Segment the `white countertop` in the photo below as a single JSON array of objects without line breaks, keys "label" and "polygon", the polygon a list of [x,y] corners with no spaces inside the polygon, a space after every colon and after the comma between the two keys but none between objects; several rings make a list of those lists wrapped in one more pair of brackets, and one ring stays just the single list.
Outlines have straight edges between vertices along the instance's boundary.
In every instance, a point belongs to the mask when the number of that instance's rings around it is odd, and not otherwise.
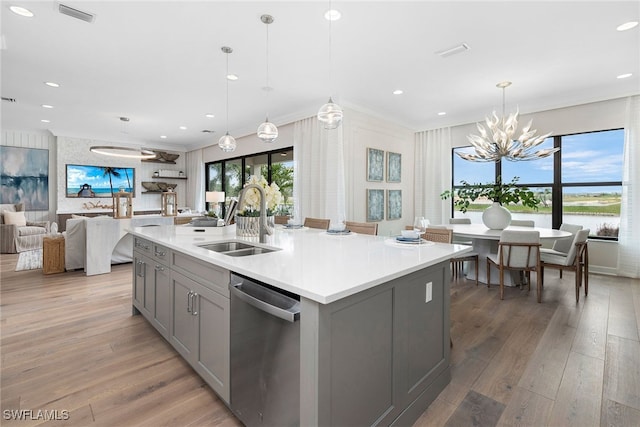
[{"label": "white countertop", "polygon": [[[392,237],[375,236],[352,233],[348,235],[330,235],[318,229],[290,230],[277,228],[272,236],[268,236],[266,244],[259,244],[257,238],[247,238],[236,236],[234,231],[224,235],[185,233],[183,226],[134,227],[128,232],[235,272],[291,292],[320,303],[327,304],[391,280],[471,251],[471,246],[442,244],[429,242],[419,245],[398,245]],[[244,257],[233,257],[210,251],[196,245],[229,240],[237,240],[250,242],[259,246],[275,247],[281,249],[274,252]]]}]

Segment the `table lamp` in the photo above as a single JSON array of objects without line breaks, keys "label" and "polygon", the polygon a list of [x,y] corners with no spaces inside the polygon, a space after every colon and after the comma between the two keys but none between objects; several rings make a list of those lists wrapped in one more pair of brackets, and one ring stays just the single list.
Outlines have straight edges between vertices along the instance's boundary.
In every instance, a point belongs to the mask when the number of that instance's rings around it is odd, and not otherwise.
[{"label": "table lamp", "polygon": [[225,192],[215,191],[206,191],[205,198],[206,202],[210,203],[209,212],[212,212],[212,208],[211,204],[213,204],[213,213],[219,218],[221,217],[220,204],[225,202]]}]

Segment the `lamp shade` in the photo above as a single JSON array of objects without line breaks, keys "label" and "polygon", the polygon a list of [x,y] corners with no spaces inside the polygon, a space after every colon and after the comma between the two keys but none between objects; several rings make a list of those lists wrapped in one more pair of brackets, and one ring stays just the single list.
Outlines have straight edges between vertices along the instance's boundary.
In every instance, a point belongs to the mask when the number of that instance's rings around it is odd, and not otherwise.
[{"label": "lamp shade", "polygon": [[213,191],[210,191],[206,192],[205,197],[206,202],[215,203],[221,203],[225,201],[225,192]]}]

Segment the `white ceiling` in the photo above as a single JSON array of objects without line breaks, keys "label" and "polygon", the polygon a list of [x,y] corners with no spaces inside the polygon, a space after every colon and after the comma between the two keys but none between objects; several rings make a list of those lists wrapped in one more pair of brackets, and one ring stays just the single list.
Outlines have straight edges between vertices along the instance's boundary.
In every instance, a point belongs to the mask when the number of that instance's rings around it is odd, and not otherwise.
[{"label": "white ceiling", "polygon": [[[507,108],[526,113],[632,95],[640,93],[640,26],[625,32],[616,31],[617,25],[640,18],[640,1],[422,1],[332,1],[332,6],[342,12],[342,19],[331,24],[323,17],[329,1],[62,1],[67,5],[96,15],[94,23],[87,23],[58,13],[56,1],[2,0],[2,96],[17,99],[17,103],[2,102],[2,128],[16,130],[49,130],[56,135],[187,150],[213,144],[225,133],[225,56],[220,47],[229,46],[235,50],[229,57],[229,70],[241,78],[229,84],[229,132],[236,137],[252,134],[268,113],[271,121],[279,125],[313,115],[331,94],[339,104],[380,115],[416,131],[482,120],[493,108],[501,110],[502,95],[494,84],[507,79],[514,83],[507,91]],[[262,90],[266,82],[266,27],[259,18],[267,12],[276,19],[269,27],[269,64],[271,92]],[[444,59],[434,53],[465,42],[472,49]],[[11,13],[7,7],[14,4],[29,8],[36,16],[27,18]],[[329,34],[333,41],[331,68],[329,60]],[[616,79],[622,73],[634,73],[630,79]],[[59,88],[44,86],[45,81],[58,82]],[[126,126],[119,119],[120,115],[132,119]],[[392,95],[394,89],[403,89],[404,95]],[[54,105],[54,109],[43,109],[42,104]],[[214,119],[204,117],[206,113],[216,114]]]}]

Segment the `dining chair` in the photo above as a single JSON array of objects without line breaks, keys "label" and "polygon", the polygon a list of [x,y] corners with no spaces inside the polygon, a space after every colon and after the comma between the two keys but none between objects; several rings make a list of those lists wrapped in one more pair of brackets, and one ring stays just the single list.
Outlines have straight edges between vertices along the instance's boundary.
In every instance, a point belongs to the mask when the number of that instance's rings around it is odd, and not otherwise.
[{"label": "dining chair", "polygon": [[330,220],[328,219],[309,218],[305,218],[304,225],[305,227],[312,228],[327,230],[328,229],[330,224]]},{"label": "dining chair", "polygon": [[378,229],[378,223],[365,223],[349,221],[345,221],[345,227],[352,232],[360,234],[377,235]]},{"label": "dining chair", "polygon": [[590,231],[589,229],[582,229],[576,233],[572,242],[572,247],[566,255],[559,253],[548,253],[550,252],[541,253],[541,279],[544,280],[544,268],[551,268],[559,269],[560,271],[567,270],[575,271],[575,281],[576,303],[579,303],[579,288],[582,284],[582,279],[584,276],[585,290],[585,296],[588,296],[588,247],[587,242]]},{"label": "dining chair", "polygon": [[275,218],[275,224],[287,224],[288,222],[289,217],[285,215],[276,215]]},{"label": "dining chair", "polygon": [[515,226],[531,227],[535,227],[535,221],[533,220],[511,220],[510,225]]},{"label": "dining chair", "polygon": [[444,228],[439,228],[427,227],[421,235],[423,239],[430,241],[442,243],[452,243],[452,230]]},{"label": "dining chair", "polygon": [[542,284],[540,253],[540,233],[537,231],[527,231],[503,230],[498,243],[498,253],[487,255],[487,278],[488,288],[491,284],[491,269],[492,265],[497,267],[499,271],[500,283],[500,299],[504,300],[504,270],[510,270],[524,271],[527,280],[528,289],[530,292],[530,272],[535,270],[538,276],[537,285],[537,300],[540,304],[542,295]]},{"label": "dining chair", "polygon": [[[583,229],[583,225],[576,225],[574,224],[562,223],[559,229],[562,231],[566,231],[571,233],[571,236],[563,238],[557,239],[554,242],[552,248],[541,248],[541,254],[545,253],[554,255],[567,256],[568,252],[571,250],[575,236],[577,232]],[[562,278],[562,274],[563,270],[561,268],[559,271],[559,277]]]},{"label": "dining chair", "polygon": [[[476,286],[478,286],[478,272],[479,266],[478,262],[479,260],[477,252],[469,252],[460,257],[451,258],[450,261],[452,273],[452,280],[459,278],[464,269],[464,261],[471,261],[475,262],[475,268]],[[453,243],[453,233],[451,229],[448,229],[444,226],[439,226],[433,225],[428,227],[421,236],[426,240],[444,243]]]}]

